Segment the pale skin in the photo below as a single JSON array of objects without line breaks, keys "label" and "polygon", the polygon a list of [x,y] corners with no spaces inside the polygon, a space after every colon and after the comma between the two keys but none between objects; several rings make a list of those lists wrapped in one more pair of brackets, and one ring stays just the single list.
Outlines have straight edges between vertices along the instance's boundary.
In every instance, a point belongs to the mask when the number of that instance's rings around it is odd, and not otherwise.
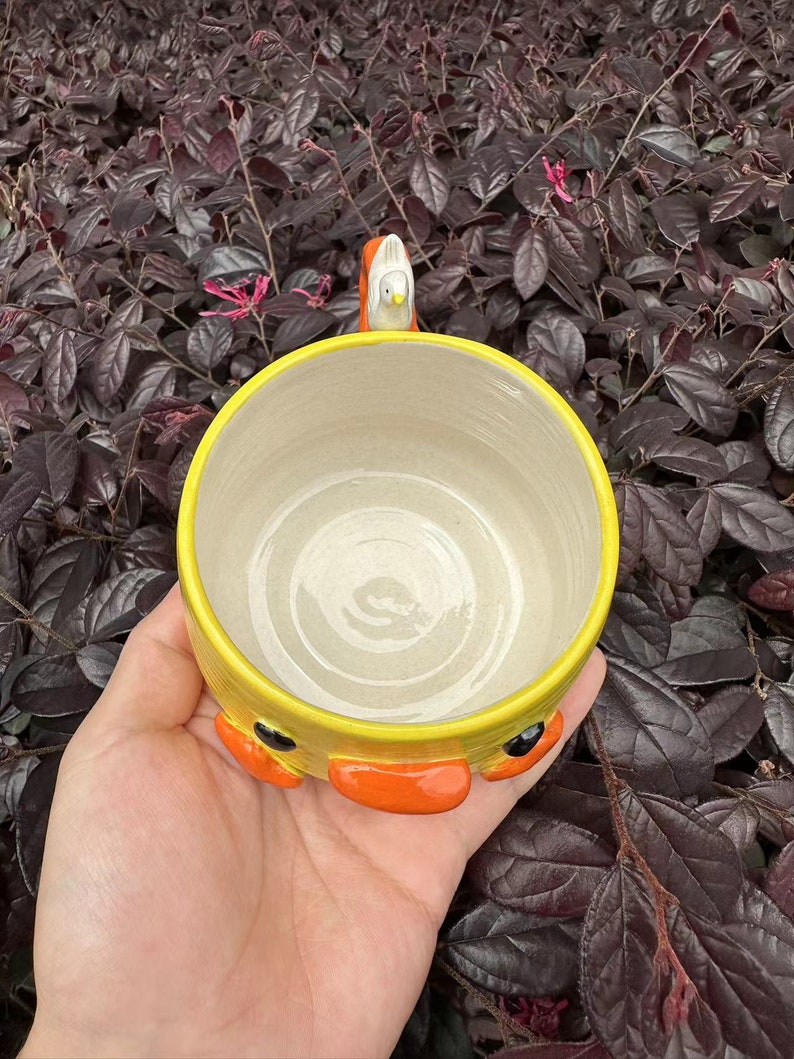
[{"label": "pale skin", "polygon": [[[258,782],[241,770],[216,737],[213,721],[218,708],[204,686],[188,643],[180,596],[174,591],[132,634],[108,687],[64,752],[48,830],[36,917],[34,961],[39,1007],[22,1057],[343,1057],[389,1057],[425,983],[439,930],[469,857],[552,763],[564,741],[523,777],[490,784],[476,777],[468,800],[455,811],[419,818],[379,813],[345,800],[325,782],[309,779],[297,790],[284,791]],[[562,706],[567,739],[585,717],[604,678],[604,661],[596,651]]]}]

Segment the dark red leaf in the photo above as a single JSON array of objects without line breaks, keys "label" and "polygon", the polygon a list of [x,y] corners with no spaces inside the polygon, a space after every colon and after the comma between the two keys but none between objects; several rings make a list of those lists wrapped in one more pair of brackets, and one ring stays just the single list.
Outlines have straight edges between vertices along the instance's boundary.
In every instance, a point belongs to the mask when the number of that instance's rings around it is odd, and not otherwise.
[{"label": "dark red leaf", "polygon": [[650,869],[668,893],[673,894],[687,911],[717,923],[731,914],[743,884],[742,862],[730,840],[698,812],[682,803],[657,795],[637,793],[624,786],[617,797],[621,813],[632,842]]},{"label": "dark red leaf", "polygon": [[121,329],[105,339],[95,353],[92,366],[94,391],[98,399],[105,403],[112,401],[123,383],[129,365],[131,348],[129,335]]},{"label": "dark red leaf", "polygon": [[516,288],[523,299],[527,300],[533,297],[544,283],[548,270],[549,259],[546,238],[542,229],[534,228],[526,231],[519,240],[513,255],[513,277]]},{"label": "dark red leaf", "polygon": [[700,233],[700,224],[697,212],[690,198],[684,195],[669,195],[665,197],[653,200],[651,204],[651,210],[663,235],[674,245],[681,248],[686,248],[698,238]]},{"label": "dark red leaf", "polygon": [[0,538],[16,530],[22,519],[37,500],[41,491],[41,486],[37,476],[27,471],[12,471],[0,477]]},{"label": "dark red leaf", "polygon": [[790,763],[794,764],[794,685],[771,682],[765,686],[764,712],[766,723],[774,741],[781,753]]},{"label": "dark red leaf", "polygon": [[54,431],[46,431],[40,434],[34,434],[24,439],[20,444],[16,454],[14,465],[17,470],[29,472],[38,479],[41,491],[57,509],[66,501],[76,480],[79,466],[80,454],[78,442],[73,435]]},{"label": "dark red leaf", "polygon": [[450,188],[444,169],[436,158],[420,150],[414,157],[410,172],[410,184],[412,192],[423,202],[432,215],[439,216],[443,211],[449,198]]},{"label": "dark red leaf", "polygon": [[295,136],[309,125],[319,110],[320,94],[316,83],[312,77],[306,77],[297,83],[288,94],[285,104],[284,121],[285,129],[290,136]]},{"label": "dark red leaf", "polygon": [[504,908],[492,901],[481,903],[455,923],[445,936],[444,958],[470,981],[481,989],[509,997],[557,995],[575,989],[578,973],[580,922],[574,919],[551,919]]},{"label": "dark red leaf", "polygon": [[764,882],[764,890],[790,919],[794,920],[794,842],[790,842],[776,857],[773,862]]},{"label": "dark red leaf", "polygon": [[619,582],[624,580],[638,565],[643,551],[645,511],[640,495],[633,482],[619,482],[615,487],[615,497],[620,525],[620,553],[618,577]]},{"label": "dark red leaf", "polygon": [[650,566],[660,577],[679,585],[693,585],[698,583],[702,575],[703,558],[695,536],[685,517],[672,499],[659,489],[639,482],[636,486],[643,508],[643,533],[642,554]]},{"label": "dark red leaf", "polygon": [[71,393],[77,377],[77,359],[73,340],[69,331],[64,329],[56,331],[48,343],[44,354],[42,366],[44,388],[51,401],[57,404],[63,403]]},{"label": "dark red leaf", "polygon": [[629,773],[636,788],[681,798],[697,793],[710,781],[713,771],[713,756],[708,735],[693,711],[673,689],[655,674],[628,661],[612,659],[609,663],[607,678],[596,701],[594,712],[607,751],[613,763]]},{"label": "dark red leaf", "polygon": [[766,573],[749,587],[748,592],[749,598],[758,605],[767,609],[783,611],[794,610],[794,566]]},{"label": "dark red leaf", "polygon": [[780,504],[774,496],[760,489],[740,484],[725,483],[709,486],[720,502],[723,530],[738,543],[761,553],[783,552],[791,549],[794,538],[794,512]]},{"label": "dark red leaf", "polygon": [[764,417],[764,435],[767,447],[772,457],[779,466],[788,471],[794,471],[794,386],[790,381],[786,381],[773,392],[767,404]]},{"label": "dark red leaf", "polygon": [[738,216],[758,199],[765,186],[762,178],[735,181],[726,185],[711,201],[709,205],[709,218],[712,223],[724,222]]},{"label": "dark red leaf", "polygon": [[700,685],[746,679],[756,674],[756,661],[748,646],[745,632],[732,621],[713,615],[691,614],[672,625],[670,646],[666,662],[656,667],[656,673],[666,681],[677,686]]},{"label": "dark red leaf", "polygon": [[602,839],[581,827],[526,809],[517,809],[486,841],[469,864],[469,875],[477,890],[505,907],[539,915],[559,917],[584,915],[594,887],[614,861],[614,853]]},{"label": "dark red leaf", "polygon": [[20,710],[38,717],[60,717],[84,712],[91,708],[99,696],[99,690],[84,675],[78,664],[76,655],[72,652],[39,656],[18,675],[11,686],[9,694],[12,702]]},{"label": "dark red leaf", "polygon": [[718,379],[694,364],[680,364],[672,363],[665,369],[664,380],[674,399],[693,419],[709,432],[720,437],[726,437],[733,431],[738,415],[738,406],[734,397],[722,384]]},{"label": "dark red leaf", "polygon": [[760,817],[756,807],[748,800],[741,801],[735,798],[727,797],[706,802],[698,806],[698,812],[706,818],[729,838],[740,853],[744,853],[755,840]]},{"label": "dark red leaf", "polygon": [[230,129],[222,128],[213,134],[207,146],[206,153],[207,160],[215,171],[222,174],[227,172],[238,160],[238,152],[234,136]]},{"label": "dark red leaf", "polygon": [[716,763],[725,762],[739,754],[747,745],[763,723],[764,717],[763,703],[757,693],[745,686],[731,686],[719,690],[709,698],[697,712],[698,718],[708,733]]},{"label": "dark red leaf", "polygon": [[61,758],[61,754],[51,754],[43,757],[29,775],[14,814],[16,829],[16,848],[19,865],[25,885],[31,895],[35,896],[37,891],[50,808]]}]

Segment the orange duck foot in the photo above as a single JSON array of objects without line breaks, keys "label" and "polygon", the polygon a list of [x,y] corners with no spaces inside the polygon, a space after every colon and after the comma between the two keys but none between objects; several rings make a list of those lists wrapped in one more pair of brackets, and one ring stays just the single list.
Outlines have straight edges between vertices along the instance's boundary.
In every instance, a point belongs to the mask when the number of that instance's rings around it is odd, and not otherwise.
[{"label": "orange duck foot", "polygon": [[336,790],[346,798],[371,808],[393,813],[410,814],[427,814],[440,813],[456,807],[465,800],[471,786],[471,773],[465,759],[431,763],[376,763],[350,759],[332,758],[329,765],[329,780]]},{"label": "orange duck foot", "polygon": [[257,779],[284,788],[296,788],[301,784],[303,777],[288,769],[279,762],[262,744],[233,725],[223,713],[219,713],[215,720],[215,727],[223,743],[242,768]]},{"label": "orange duck foot", "polygon": [[524,773],[543,758],[561,738],[564,727],[564,717],[558,710],[553,716],[541,729],[542,733],[536,743],[530,746],[525,754],[516,757],[515,750],[520,748],[520,742],[529,733],[523,733],[505,746],[513,750],[513,754],[506,753],[498,763],[482,772],[483,778],[489,781],[495,781],[510,778]]}]

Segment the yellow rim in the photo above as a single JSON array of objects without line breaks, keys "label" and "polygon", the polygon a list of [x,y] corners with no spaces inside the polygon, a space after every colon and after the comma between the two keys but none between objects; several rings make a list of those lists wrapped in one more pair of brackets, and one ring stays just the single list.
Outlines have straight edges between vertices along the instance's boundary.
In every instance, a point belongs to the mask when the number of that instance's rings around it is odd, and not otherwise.
[{"label": "yellow rim", "polygon": [[[581,666],[597,642],[609,609],[616,576],[619,548],[619,531],[612,487],[598,450],[583,424],[559,394],[536,374],[507,355],[475,341],[427,332],[399,332],[366,332],[343,335],[311,344],[273,363],[244,385],[220,410],[201,441],[187,475],[178,517],[177,546],[179,577],[183,593],[199,629],[224,666],[255,694],[341,735],[354,733],[366,738],[406,742],[420,742],[476,735],[484,726],[498,725],[524,713],[528,704],[550,698],[572,672]],[[589,612],[572,642],[538,679],[492,705],[467,716],[449,721],[401,724],[347,718],[302,701],[271,681],[251,664],[228,637],[213,612],[200,579],[194,545],[194,522],[200,485],[210,452],[225,426],[246,402],[280,374],[315,358],[349,348],[378,344],[384,342],[428,342],[458,350],[505,368],[528,384],[566,424],[585,462],[595,490],[600,516],[602,540],[600,577]]]}]

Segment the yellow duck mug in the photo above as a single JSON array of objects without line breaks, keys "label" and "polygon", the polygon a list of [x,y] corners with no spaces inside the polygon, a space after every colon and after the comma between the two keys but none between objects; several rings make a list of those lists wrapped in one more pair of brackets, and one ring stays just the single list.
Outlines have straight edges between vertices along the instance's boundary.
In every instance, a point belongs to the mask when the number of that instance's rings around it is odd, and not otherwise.
[{"label": "yellow duck mug", "polygon": [[262,781],[297,788],[307,774],[330,782],[342,795],[366,806],[398,813],[435,813],[453,808],[466,798],[474,771],[494,782],[524,772],[543,756],[563,734],[559,704],[593,649],[607,616],[616,577],[618,532],[612,489],[600,455],[581,421],[554,390],[519,362],[481,343],[416,330],[411,269],[402,242],[393,235],[366,244],[361,284],[361,332],[318,342],[279,359],[243,386],[218,413],[197,450],[187,478],[178,522],[178,564],[191,638],[207,684],[222,708],[216,723],[222,740],[244,768]]}]

